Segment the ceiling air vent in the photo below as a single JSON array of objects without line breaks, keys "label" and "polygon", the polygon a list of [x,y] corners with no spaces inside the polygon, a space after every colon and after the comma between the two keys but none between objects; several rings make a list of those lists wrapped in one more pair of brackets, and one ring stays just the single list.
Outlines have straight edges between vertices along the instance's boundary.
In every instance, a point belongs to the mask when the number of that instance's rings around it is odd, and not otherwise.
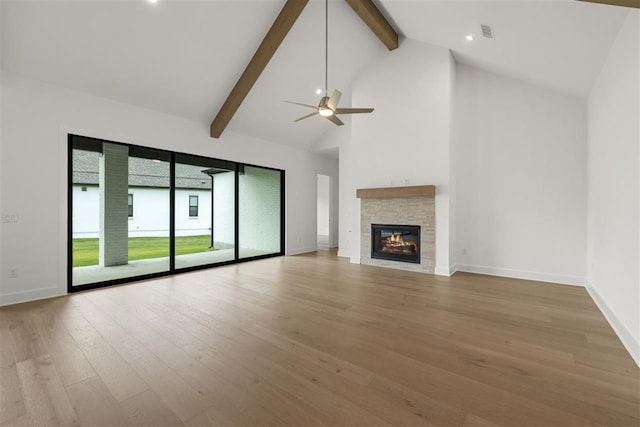
[{"label": "ceiling air vent", "polygon": [[492,39],[496,39],[495,38],[492,25],[486,24],[480,24],[481,29],[483,37]]}]

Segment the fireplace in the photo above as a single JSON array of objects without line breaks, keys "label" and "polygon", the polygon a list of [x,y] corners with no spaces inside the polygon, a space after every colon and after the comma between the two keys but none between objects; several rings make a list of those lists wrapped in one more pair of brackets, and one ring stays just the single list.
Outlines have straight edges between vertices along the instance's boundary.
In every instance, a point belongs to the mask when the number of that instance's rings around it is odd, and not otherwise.
[{"label": "fireplace", "polygon": [[389,225],[371,224],[371,258],[413,263],[420,264],[420,226],[406,225]]},{"label": "fireplace", "polygon": [[[358,189],[355,196],[360,199],[360,256],[358,261],[362,264],[393,269],[431,274],[435,273],[435,222],[435,186],[431,185],[418,186],[371,188]],[[381,240],[393,234],[400,235],[406,244],[386,245],[385,251]],[[385,235],[376,234],[376,228],[381,228]]]}]

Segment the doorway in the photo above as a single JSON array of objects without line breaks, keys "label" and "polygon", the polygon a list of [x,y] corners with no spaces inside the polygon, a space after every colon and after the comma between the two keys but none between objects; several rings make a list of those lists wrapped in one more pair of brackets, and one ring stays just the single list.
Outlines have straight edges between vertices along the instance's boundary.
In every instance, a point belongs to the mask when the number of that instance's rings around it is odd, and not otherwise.
[{"label": "doorway", "polygon": [[320,250],[328,250],[331,245],[331,177],[323,174],[317,174],[317,248]]}]

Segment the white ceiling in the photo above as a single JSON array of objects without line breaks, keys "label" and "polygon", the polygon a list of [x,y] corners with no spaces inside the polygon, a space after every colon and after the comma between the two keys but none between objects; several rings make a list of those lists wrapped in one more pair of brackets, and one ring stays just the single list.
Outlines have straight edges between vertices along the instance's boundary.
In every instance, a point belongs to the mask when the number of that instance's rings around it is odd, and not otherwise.
[{"label": "white ceiling", "polygon": [[[41,80],[197,121],[208,126],[284,4],[284,0],[179,1],[160,0],[155,6],[143,0],[24,1],[2,0],[2,69]],[[586,96],[629,9],[566,0],[506,1],[432,1],[378,0],[378,4],[403,36],[452,49],[457,61],[580,97]],[[294,124],[294,119],[308,113],[304,108],[280,102],[286,99],[316,105],[320,98],[314,91],[324,85],[324,1],[311,0],[230,123],[227,129],[308,149],[333,125],[317,117]],[[348,106],[351,83],[376,56],[388,54],[387,50],[343,0],[330,0],[329,89],[338,88],[345,93],[343,106]],[[479,33],[479,23],[493,24],[496,40],[483,39]],[[469,33],[476,35],[476,41],[467,42],[464,37]],[[348,123],[340,131],[348,131]]]}]

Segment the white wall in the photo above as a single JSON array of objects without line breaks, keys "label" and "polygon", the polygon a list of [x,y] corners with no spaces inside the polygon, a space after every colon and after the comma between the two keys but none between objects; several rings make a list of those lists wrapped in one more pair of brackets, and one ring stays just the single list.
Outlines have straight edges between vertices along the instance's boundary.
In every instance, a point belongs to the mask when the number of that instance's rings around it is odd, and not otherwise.
[{"label": "white wall", "polygon": [[452,83],[449,88],[450,90],[449,96],[450,100],[449,107],[449,112],[450,116],[449,125],[450,134],[449,139],[450,143],[449,148],[449,224],[449,266],[448,270],[449,274],[453,274],[456,269],[455,262],[456,262],[458,250],[457,245],[457,204],[458,191],[457,186],[457,176],[458,160],[456,155],[458,147],[457,144],[457,129],[456,127],[458,123],[456,114],[457,90],[457,82],[456,78],[458,66],[453,57],[454,56],[450,56],[450,74],[449,78]]},{"label": "white wall", "polygon": [[[286,252],[290,254],[314,250],[316,246],[315,197],[317,172],[336,177],[337,171],[336,161],[301,150],[258,139],[237,134],[227,130],[220,140],[209,138],[208,124],[202,124],[122,103],[59,87],[40,83],[2,71],[2,163],[1,167],[2,205],[5,212],[16,212],[19,216],[19,224],[4,224],[0,253],[4,268],[0,292],[0,305],[57,295],[66,294],[67,172],[66,142],[67,133],[71,133],[117,141],[272,167],[286,170]],[[19,278],[6,279],[7,268],[18,268]]]},{"label": "white wall", "polygon": [[[176,189],[176,213],[175,217],[176,225],[176,236],[206,235],[210,235],[211,223],[211,192],[207,190],[186,190]],[[146,228],[150,231],[160,230],[158,231],[166,230],[164,235],[169,235],[169,214],[168,203],[169,191],[161,189],[153,189],[161,195],[164,195],[164,202],[162,206],[158,206],[158,215],[160,220],[166,219],[165,228],[157,227],[146,220],[146,214],[142,219],[139,230]],[[134,221],[130,223],[129,234],[131,238],[137,235],[133,227],[138,227],[136,220],[136,194],[144,193],[142,191],[130,188],[129,192],[134,194]],[[189,217],[189,195],[198,196],[198,217]],[[146,211],[153,206],[151,203],[147,204],[145,199],[141,201]],[[152,193],[144,191],[145,197],[150,197]],[[233,215],[232,211],[227,214]],[[163,211],[166,210],[166,217]],[[156,197],[154,201],[160,199]],[[147,222],[146,226],[143,222]]]},{"label": "white wall", "polygon": [[585,240],[586,218],[586,105],[584,101],[459,64],[457,69],[456,90],[456,105],[455,180],[457,184],[456,247],[456,262],[459,270],[579,285],[584,283],[586,245]]},{"label": "white wall", "polygon": [[329,236],[330,226],[330,177],[319,174],[317,177],[317,233],[319,235]]},{"label": "white wall", "polygon": [[214,239],[216,242],[225,243],[229,245],[234,245],[235,239],[235,216],[234,209],[235,205],[234,201],[235,197],[235,172],[225,172],[214,175]]},{"label": "white wall", "polygon": [[[4,226],[3,219],[5,214],[7,213],[4,209],[2,182],[1,169],[0,171],[0,242],[4,242]],[[0,294],[2,294],[5,287],[4,282],[7,275],[7,270],[5,267],[0,247]],[[0,169],[2,165],[3,139],[3,132],[0,131]],[[2,127],[3,107],[2,102],[0,102],[0,127]],[[0,101],[3,96],[3,89],[1,84],[0,86]],[[0,51],[0,70],[2,70],[2,58],[3,56]],[[0,4],[0,22],[2,22],[2,12],[3,8]]]},{"label": "white wall", "polygon": [[[99,186],[95,185],[87,186],[82,186],[74,185],[72,190],[74,206],[73,213],[73,238],[95,238],[99,237],[100,227],[100,193]],[[82,188],[86,189],[84,192]]]},{"label": "white wall", "polygon": [[360,202],[355,197],[356,189],[361,188],[432,184],[436,186],[436,274],[449,274],[449,160],[451,87],[453,83],[451,69],[454,64],[447,49],[405,39],[399,49],[381,54],[367,67],[354,84],[352,93],[353,107],[375,107],[373,114],[352,116],[351,137],[340,146],[340,254],[348,256],[355,262],[359,262],[360,250]]},{"label": "white wall", "polygon": [[614,329],[636,361],[640,365],[640,338],[639,209],[639,145],[640,137],[639,36],[640,32],[639,11],[630,11],[615,41],[589,97],[588,104],[588,182],[587,287]]}]

